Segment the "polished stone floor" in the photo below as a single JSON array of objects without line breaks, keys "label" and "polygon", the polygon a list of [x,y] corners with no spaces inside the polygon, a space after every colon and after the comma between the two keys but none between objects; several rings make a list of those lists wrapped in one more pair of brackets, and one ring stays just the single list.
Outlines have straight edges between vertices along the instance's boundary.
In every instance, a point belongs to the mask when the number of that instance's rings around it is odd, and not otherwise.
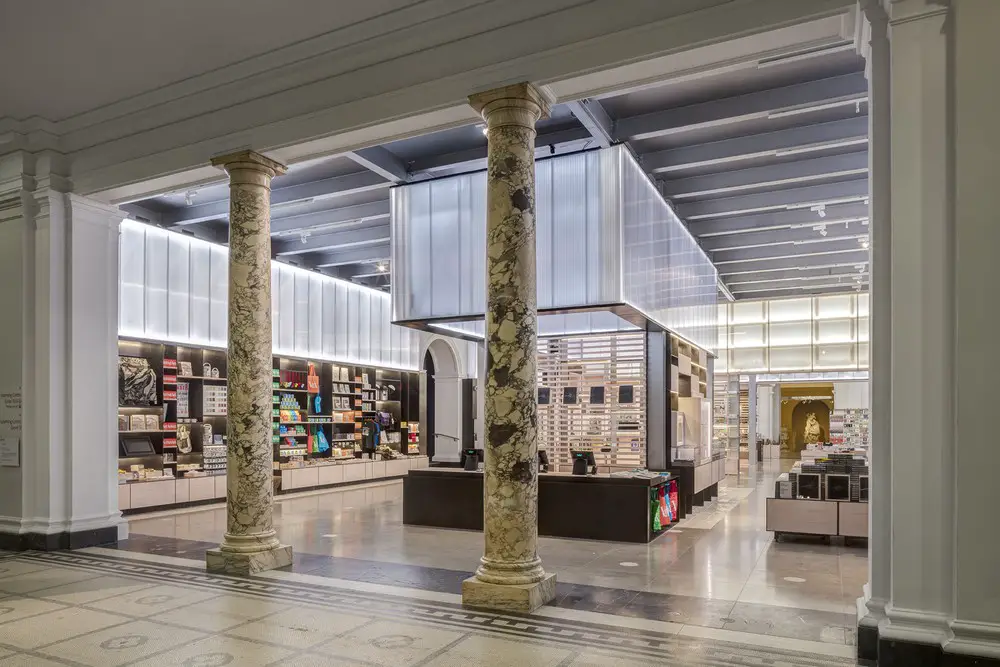
[{"label": "polished stone floor", "polygon": [[279,571],[248,578],[208,574],[197,561],[160,555],[107,549],[87,549],[83,551],[0,555],[0,667],[165,666],[202,667],[283,665],[292,667],[349,666],[530,667],[667,665],[682,667],[770,666],[775,667],[834,667],[854,665],[849,647],[551,607],[530,616],[482,612],[463,608],[456,596],[413,588],[394,587]]},{"label": "polished stone floor", "polygon": [[[719,639],[760,647],[796,649],[837,658],[852,656],[856,625],[855,602],[867,577],[867,559],[865,547],[815,541],[776,543],[764,527],[764,502],[779,470],[774,466],[755,471],[723,487],[719,498],[647,546],[542,538],[539,549],[547,569],[558,574],[558,598],[542,613],[621,627],[649,629],[677,636],[695,636],[706,642]],[[413,595],[448,604],[460,604],[460,583],[474,569],[482,550],[482,534],[401,525],[401,483],[394,482],[278,498],[275,523],[282,540],[295,548],[295,563],[280,576],[293,576],[335,587],[357,587],[388,595]],[[141,515],[130,520],[131,539],[121,544],[119,553],[199,568],[206,549],[215,546],[225,527],[225,512],[221,506],[155,515]],[[770,662],[709,662],[704,664],[772,664]]]}]

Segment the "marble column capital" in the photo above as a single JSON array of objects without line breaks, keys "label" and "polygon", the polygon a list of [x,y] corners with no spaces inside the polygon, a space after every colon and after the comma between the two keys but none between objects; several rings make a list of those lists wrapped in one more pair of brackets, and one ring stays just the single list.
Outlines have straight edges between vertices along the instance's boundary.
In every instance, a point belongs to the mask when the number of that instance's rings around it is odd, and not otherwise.
[{"label": "marble column capital", "polygon": [[287,170],[287,166],[251,150],[244,150],[215,157],[211,160],[212,165],[224,169],[229,176],[231,185],[246,184],[269,186],[271,177],[284,174]]},{"label": "marble column capital", "polygon": [[534,85],[526,82],[469,95],[469,104],[483,117],[489,128],[510,125],[529,127],[534,130],[535,122],[549,115],[549,102]]}]

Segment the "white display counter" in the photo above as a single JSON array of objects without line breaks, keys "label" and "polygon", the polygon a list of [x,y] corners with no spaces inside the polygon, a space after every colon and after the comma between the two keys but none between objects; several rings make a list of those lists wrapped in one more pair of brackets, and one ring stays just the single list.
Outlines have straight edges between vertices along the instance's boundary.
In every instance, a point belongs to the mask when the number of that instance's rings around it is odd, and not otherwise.
[{"label": "white display counter", "polygon": [[[404,477],[410,470],[429,467],[429,459],[425,456],[410,456],[405,458],[385,461],[351,460],[318,464],[298,468],[276,471],[277,494],[314,488],[334,487],[338,485]],[[118,489],[120,510],[130,512],[168,509],[172,506],[215,502],[226,498],[227,475],[175,478],[169,477],[120,483]]]}]

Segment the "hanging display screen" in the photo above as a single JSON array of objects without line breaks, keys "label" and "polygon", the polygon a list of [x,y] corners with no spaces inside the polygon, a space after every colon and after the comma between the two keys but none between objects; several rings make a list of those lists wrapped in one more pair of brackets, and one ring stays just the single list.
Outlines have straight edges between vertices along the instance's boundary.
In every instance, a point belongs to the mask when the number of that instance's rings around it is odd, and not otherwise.
[{"label": "hanging display screen", "polygon": [[577,403],[578,397],[578,387],[564,387],[563,392],[563,403],[569,405]]},{"label": "hanging display screen", "polygon": [[629,404],[634,402],[634,387],[631,385],[622,385],[619,387],[618,398],[618,404]]},{"label": "hanging display screen", "polygon": [[601,386],[590,387],[590,395],[589,402],[592,404],[605,404],[605,388]]},{"label": "hanging display screen", "polygon": [[538,404],[541,405],[550,404],[550,389],[543,387],[539,387],[537,391],[538,391]]}]

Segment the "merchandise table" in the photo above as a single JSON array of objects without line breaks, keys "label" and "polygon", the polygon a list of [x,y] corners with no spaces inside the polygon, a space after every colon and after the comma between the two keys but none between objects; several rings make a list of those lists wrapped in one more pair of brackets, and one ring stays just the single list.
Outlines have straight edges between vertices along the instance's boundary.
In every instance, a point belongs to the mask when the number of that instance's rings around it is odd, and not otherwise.
[{"label": "merchandise table", "polygon": [[[664,531],[653,532],[650,497],[651,491],[671,481],[673,476],[658,476],[652,479],[587,475],[579,476],[563,473],[539,473],[538,478],[538,527],[540,535],[548,536],[639,543],[648,543]],[[403,482],[403,524],[483,531],[484,500],[483,473],[452,468],[429,468],[409,471]]]}]

